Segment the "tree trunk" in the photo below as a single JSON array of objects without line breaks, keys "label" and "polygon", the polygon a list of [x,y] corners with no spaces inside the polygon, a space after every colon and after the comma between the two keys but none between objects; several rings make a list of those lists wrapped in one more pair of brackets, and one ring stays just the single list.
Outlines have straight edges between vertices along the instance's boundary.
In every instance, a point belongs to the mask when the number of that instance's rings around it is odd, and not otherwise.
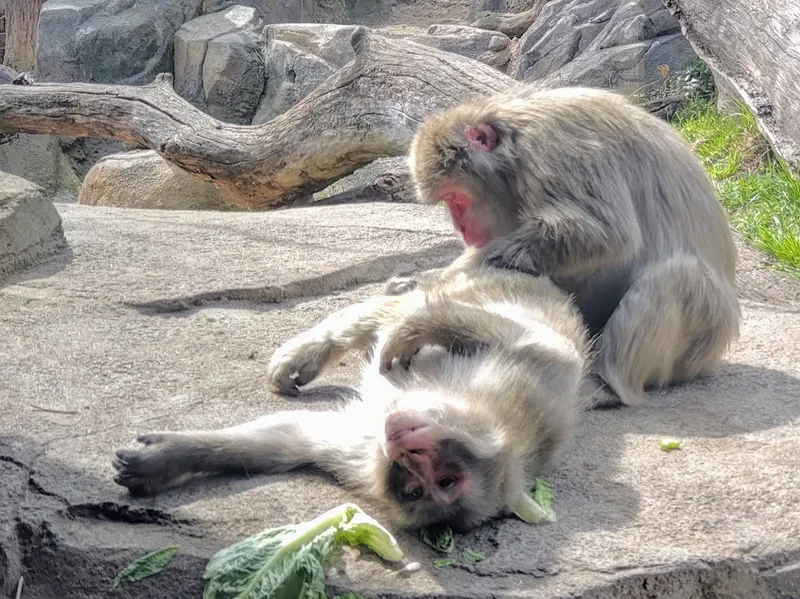
[{"label": "tree trunk", "polygon": [[797,105],[800,100],[800,39],[797,34],[800,21],[800,3],[796,0],[771,0],[767,1],[745,0],[663,0],[664,4],[680,22],[683,32],[698,54],[709,66],[716,75],[725,78],[724,87],[734,89],[754,114],[762,131],[776,152],[793,170],[800,170],[800,112]]},{"label": "tree trunk", "polygon": [[199,111],[173,92],[171,75],[160,75],[153,84],[138,87],[88,84],[35,84],[31,86],[0,85],[0,130],[84,137],[100,137],[130,141],[159,152],[165,159],[228,190],[238,204],[257,210],[305,197],[379,157],[404,154],[418,125],[431,113],[454,105],[469,95],[496,92],[513,85],[513,79],[480,62],[400,39],[386,39],[359,27],[352,36],[355,58],[302,101],[270,122],[257,126],[241,126],[223,123]]},{"label": "tree trunk", "polygon": [[3,63],[19,71],[34,71],[36,67],[37,32],[39,15],[44,0],[11,0],[6,7],[6,43]]},{"label": "tree trunk", "polygon": [[5,51],[6,39],[6,13],[5,0],[0,0],[0,65],[3,63]]}]

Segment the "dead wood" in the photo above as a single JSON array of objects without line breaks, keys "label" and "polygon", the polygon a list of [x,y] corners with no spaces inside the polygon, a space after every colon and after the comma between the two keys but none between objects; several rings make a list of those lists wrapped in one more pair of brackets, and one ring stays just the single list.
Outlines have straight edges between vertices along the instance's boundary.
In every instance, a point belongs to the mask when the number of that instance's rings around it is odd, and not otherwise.
[{"label": "dead wood", "polygon": [[744,0],[661,0],[679,21],[683,32],[697,53],[713,70],[715,78],[722,77],[724,85],[717,86],[732,89],[748,106],[753,113],[761,130],[772,146],[791,168],[800,172],[800,111],[796,108],[800,97],[800,41],[797,37],[797,24],[800,17],[800,4],[795,0],[774,0],[766,1]]},{"label": "dead wood", "polygon": [[480,62],[401,39],[382,38],[361,27],[351,37],[356,58],[324,82],[318,89],[285,113],[260,126],[244,126],[222,123],[193,107],[174,92],[171,75],[160,74],[153,83],[145,86],[122,86],[72,83],[68,84],[0,85],[0,130],[57,135],[119,139],[156,150],[169,161],[226,189],[237,203],[252,209],[262,209],[307,196],[379,157],[404,154],[417,126],[430,114],[453,105],[471,95],[501,91],[514,83],[513,79]]}]

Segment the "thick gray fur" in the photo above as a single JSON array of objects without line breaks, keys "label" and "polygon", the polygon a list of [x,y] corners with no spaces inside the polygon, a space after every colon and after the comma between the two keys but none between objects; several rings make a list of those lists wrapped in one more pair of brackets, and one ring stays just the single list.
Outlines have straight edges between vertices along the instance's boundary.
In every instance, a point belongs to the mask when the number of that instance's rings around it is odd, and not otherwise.
[{"label": "thick gray fur", "polygon": [[[276,350],[268,372],[272,390],[292,396],[353,349],[367,353],[359,400],[351,400],[338,411],[297,410],[268,415],[256,421],[220,430],[148,433],[137,438],[143,446],[116,451],[116,482],[135,491],[155,492],[195,474],[255,471],[279,473],[303,466],[317,466],[333,474],[345,486],[379,499],[397,525],[414,526],[443,522],[463,530],[515,508],[536,477],[568,443],[583,407],[582,382],[589,365],[588,333],[571,299],[548,280],[510,271],[481,267],[443,279],[432,279],[404,296],[378,296],[338,311]],[[386,457],[386,417],[399,413],[416,415],[435,433],[440,453],[447,443],[467,449],[462,466],[469,471],[470,492],[448,507],[399,498],[397,492],[397,465]]]},{"label": "thick gray fur", "polygon": [[[438,203],[437,190],[454,182],[468,190],[475,203],[475,211],[493,232],[492,242],[480,249],[470,248],[449,270],[483,264],[550,277],[562,289],[573,294],[589,329],[596,338],[597,354],[593,369],[625,405],[642,404],[646,387],[690,380],[713,369],[739,334],[740,310],[735,288],[736,249],[727,219],[706,172],[692,150],[671,126],[612,92],[582,88],[540,90],[523,86],[505,93],[470,101],[429,119],[420,128],[411,148],[410,165],[421,203]],[[467,126],[488,124],[497,132],[498,144],[490,153],[471,146],[464,134]],[[386,293],[405,293],[417,283],[412,279],[391,279]]]}]

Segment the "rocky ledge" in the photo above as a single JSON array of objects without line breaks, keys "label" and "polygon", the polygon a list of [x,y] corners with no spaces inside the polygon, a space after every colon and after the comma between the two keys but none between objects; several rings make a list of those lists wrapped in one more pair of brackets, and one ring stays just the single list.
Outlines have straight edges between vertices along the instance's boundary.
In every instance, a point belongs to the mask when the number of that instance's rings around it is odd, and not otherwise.
[{"label": "rocky ledge", "polygon": [[[275,347],[326,314],[376,292],[385,277],[448,262],[460,248],[438,208],[403,204],[316,206],[258,214],[149,211],[58,204],[68,246],[56,258],[13,276],[0,291],[0,584],[10,596],[24,574],[26,598],[143,597],[181,599],[201,596],[204,561],[219,548],[266,527],[304,520],[350,499],[380,519],[380,510],[310,473],[209,481],[150,499],[133,499],[112,482],[112,449],[130,443],[137,433],[161,428],[218,427],[302,403],[315,409],[335,400],[343,387],[356,381],[352,359],[294,401],[271,395],[264,386],[265,363]],[[513,519],[499,520],[455,541],[460,546],[483,551],[487,559],[475,565],[435,569],[436,554],[409,534],[397,536],[405,551],[424,568],[406,579],[367,554],[346,561],[329,580],[332,587],[359,590],[367,597],[441,598],[576,598],[723,597],[734,599],[800,596],[800,485],[796,484],[800,463],[800,321],[795,288],[760,267],[759,257],[746,253],[741,280],[744,302],[743,336],[719,372],[695,383],[652,395],[642,408],[587,413],[575,445],[549,477],[556,489],[559,523],[531,527]],[[123,566],[146,551],[176,542],[182,547],[167,572],[111,590],[112,579]],[[682,439],[680,451],[661,452],[658,441],[667,436]],[[57,227],[52,216],[32,239],[46,239]]]}]

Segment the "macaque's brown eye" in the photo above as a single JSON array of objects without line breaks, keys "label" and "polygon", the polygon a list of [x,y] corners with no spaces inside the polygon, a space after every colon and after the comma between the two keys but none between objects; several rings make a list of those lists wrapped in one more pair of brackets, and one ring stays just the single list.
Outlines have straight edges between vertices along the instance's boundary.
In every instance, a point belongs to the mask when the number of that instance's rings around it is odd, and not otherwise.
[{"label": "macaque's brown eye", "polygon": [[445,476],[440,478],[437,483],[441,490],[447,490],[453,487],[457,483],[457,479],[452,476]]},{"label": "macaque's brown eye", "polygon": [[420,487],[416,487],[404,493],[404,494],[407,499],[414,501],[421,499],[423,495],[423,489]]}]

